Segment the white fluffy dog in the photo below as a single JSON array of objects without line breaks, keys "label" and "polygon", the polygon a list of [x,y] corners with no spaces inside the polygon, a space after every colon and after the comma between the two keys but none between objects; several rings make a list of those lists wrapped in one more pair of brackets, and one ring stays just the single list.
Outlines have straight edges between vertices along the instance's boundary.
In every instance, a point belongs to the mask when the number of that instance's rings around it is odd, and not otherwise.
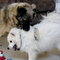
[{"label": "white fluffy dog", "polygon": [[8,49],[15,48],[16,51],[16,49],[19,50],[20,48],[20,51],[24,51],[28,53],[29,59],[27,60],[36,60],[36,56],[37,54],[42,52],[52,50],[50,49],[56,48],[60,50],[60,14],[58,13],[53,12],[47,15],[47,18],[45,15],[44,18],[41,23],[34,26],[35,27],[30,27],[30,30],[29,31],[25,31],[21,29],[15,28],[11,29],[11,30],[8,35],[7,39],[9,44]]}]

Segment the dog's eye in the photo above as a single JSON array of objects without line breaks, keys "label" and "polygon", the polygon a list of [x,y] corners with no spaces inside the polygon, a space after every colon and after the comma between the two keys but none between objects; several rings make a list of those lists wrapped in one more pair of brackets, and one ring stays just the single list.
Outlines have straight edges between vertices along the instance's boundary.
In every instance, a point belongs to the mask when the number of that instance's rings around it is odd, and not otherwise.
[{"label": "dog's eye", "polygon": [[9,42],[12,43],[12,41]]}]

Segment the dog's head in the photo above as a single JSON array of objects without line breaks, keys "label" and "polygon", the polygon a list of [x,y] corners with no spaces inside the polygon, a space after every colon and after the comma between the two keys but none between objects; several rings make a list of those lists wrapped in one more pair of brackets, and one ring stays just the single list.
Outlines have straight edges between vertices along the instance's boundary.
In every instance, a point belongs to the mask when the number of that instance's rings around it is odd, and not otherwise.
[{"label": "dog's head", "polygon": [[21,45],[20,41],[21,43],[20,36],[20,29],[15,28],[11,29],[11,30],[8,35],[7,37],[8,45],[9,43],[8,48],[9,49],[20,50]]},{"label": "dog's head", "polygon": [[35,12],[34,9],[36,9],[36,6],[33,4],[31,5],[27,3],[23,4],[25,5],[21,4],[24,6],[19,5],[21,6],[18,6],[17,10],[17,14],[16,18],[18,21],[18,22],[17,26],[21,28],[26,31],[28,31],[30,28],[30,22],[33,20]]}]

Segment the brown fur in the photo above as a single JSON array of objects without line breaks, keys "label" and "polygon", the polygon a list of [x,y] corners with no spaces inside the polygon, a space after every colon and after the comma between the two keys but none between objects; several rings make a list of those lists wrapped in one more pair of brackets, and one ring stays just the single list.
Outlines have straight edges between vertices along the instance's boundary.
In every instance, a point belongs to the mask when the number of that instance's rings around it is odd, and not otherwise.
[{"label": "brown fur", "polygon": [[[53,11],[55,8],[55,0],[22,0],[19,2],[24,1],[22,2],[27,2],[32,4],[32,3],[36,4],[38,10],[43,11],[48,11],[46,10],[51,11]],[[17,0],[17,1],[18,1],[19,0]]]},{"label": "brown fur", "polygon": [[[37,10],[42,11],[48,11],[49,12],[50,11],[51,12],[55,10],[55,0],[21,0],[19,1],[27,2],[32,4],[32,3],[36,4]],[[41,14],[40,14],[36,16],[31,24],[33,25],[39,23],[40,22],[42,17],[41,18]],[[17,1],[18,1],[19,0],[17,0]],[[45,16],[45,13],[44,14]]]},{"label": "brown fur", "polygon": [[10,29],[14,27],[15,26],[16,26],[17,21],[16,17],[17,13],[17,7],[22,7],[26,8],[28,13],[32,16],[32,11],[35,7],[35,5],[33,4],[31,5],[27,3],[14,3],[9,5],[5,7],[3,7],[0,11],[0,36],[4,35],[5,33],[10,31]]}]

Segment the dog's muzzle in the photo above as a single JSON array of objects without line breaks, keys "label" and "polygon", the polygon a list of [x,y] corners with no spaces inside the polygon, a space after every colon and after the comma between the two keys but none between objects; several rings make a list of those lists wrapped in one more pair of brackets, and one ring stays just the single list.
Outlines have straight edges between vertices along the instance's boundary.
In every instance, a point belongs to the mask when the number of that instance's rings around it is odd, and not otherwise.
[{"label": "dog's muzzle", "polygon": [[13,48],[16,52],[17,49],[17,47],[16,43],[13,47]]},{"label": "dog's muzzle", "polygon": [[[18,49],[16,43],[13,47],[13,48],[16,52],[17,49],[19,52],[20,48],[19,47]],[[7,49],[10,50],[9,46]]]}]

